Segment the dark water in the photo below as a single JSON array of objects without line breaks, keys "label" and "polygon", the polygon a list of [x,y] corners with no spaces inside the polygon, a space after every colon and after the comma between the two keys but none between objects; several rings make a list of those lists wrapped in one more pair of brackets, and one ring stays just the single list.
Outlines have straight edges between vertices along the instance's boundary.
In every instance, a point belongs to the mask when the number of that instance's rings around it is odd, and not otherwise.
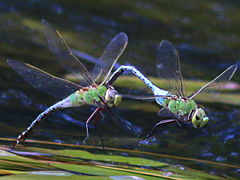
[{"label": "dark water", "polygon": [[[240,31],[239,19],[240,15],[240,4],[236,1],[169,1],[103,1],[82,2],[74,0],[68,1],[45,1],[41,0],[17,1],[2,1],[0,3],[0,117],[0,137],[16,137],[44,109],[55,102],[56,100],[32,88],[7,66],[6,62],[7,58],[20,60],[34,65],[61,77],[67,73],[54,60],[47,47],[42,31],[40,20],[45,19],[52,23],[63,34],[70,46],[97,57],[101,55],[105,46],[115,34],[122,31],[127,33],[129,37],[129,46],[118,62],[134,64],[146,74],[151,75],[156,75],[155,66],[156,49],[159,42],[163,39],[167,39],[173,42],[179,50],[182,61],[183,75],[188,78],[209,80],[233,63],[239,63]],[[205,128],[195,129],[190,126],[183,126],[179,128],[177,124],[162,126],[148,144],[138,147],[138,143],[158,120],[157,111],[158,107],[154,103],[146,102],[144,107],[149,107],[151,112],[144,111],[139,108],[130,107],[143,102],[133,101],[126,101],[120,108],[120,115],[139,127],[139,134],[126,132],[121,125],[108,116],[100,122],[98,128],[104,138],[105,146],[112,146],[143,150],[202,159],[239,165],[240,158],[240,111],[238,106],[219,104],[204,104],[212,120]],[[58,112],[48,118],[34,133],[31,138],[36,139],[77,144],[81,143],[85,135],[84,122],[94,109],[90,107],[85,107],[80,109],[76,108]],[[227,175],[235,177],[239,175],[240,170],[235,168],[229,169],[223,169],[197,164],[190,164],[183,162],[170,162],[174,163],[182,163],[187,166],[202,169],[207,172],[223,176]],[[87,143],[91,144],[102,145],[96,130],[91,126],[91,137]],[[239,73],[237,73],[233,80],[239,82]],[[84,61],[88,68],[92,67],[91,63]],[[119,88],[119,91],[128,92],[128,90]]]}]

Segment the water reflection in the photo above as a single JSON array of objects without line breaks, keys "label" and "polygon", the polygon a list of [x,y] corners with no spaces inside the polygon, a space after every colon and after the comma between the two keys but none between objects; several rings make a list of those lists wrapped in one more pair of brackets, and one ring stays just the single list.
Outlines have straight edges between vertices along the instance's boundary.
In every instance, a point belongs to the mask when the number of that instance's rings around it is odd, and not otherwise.
[{"label": "water reflection", "polygon": [[[0,1],[0,58],[0,97],[1,137],[16,137],[40,112],[57,100],[48,96],[32,88],[7,67],[5,60],[11,58],[27,62],[61,77],[67,74],[54,61],[48,49],[41,28],[40,21],[43,17],[55,25],[62,33],[72,47],[97,57],[103,50],[108,41],[118,32],[123,31],[129,35],[129,46],[126,52],[119,62],[134,64],[146,74],[151,75],[156,75],[155,67],[156,47],[161,39],[169,39],[179,48],[185,77],[195,79],[210,79],[231,64],[239,61],[239,42],[240,32],[238,22],[239,5],[236,1],[204,2],[187,2],[151,1],[147,2],[139,1],[120,2],[116,1],[96,3],[72,1],[55,1],[28,0],[24,1]],[[109,117],[99,123],[99,130],[104,138],[105,145],[130,148],[137,148],[164,153],[192,157],[228,163],[239,164],[240,128],[239,121],[240,113],[239,106],[210,103],[203,103],[206,107],[211,120],[204,129],[196,129],[186,126],[180,128],[176,125],[162,126],[148,144],[138,147],[138,143],[151,128],[159,120],[157,116],[157,107],[154,103],[146,102],[127,101],[120,107],[120,115],[135,125],[141,127],[142,133],[140,137],[131,133],[125,133],[123,128]],[[66,142],[80,145],[85,134],[84,123],[91,112],[90,108],[83,108],[59,112],[45,120],[32,136],[34,139]],[[91,125],[92,137],[89,144],[101,144],[94,127]],[[226,171],[222,173],[235,176],[239,174],[239,168],[231,171]],[[207,172],[209,167],[204,167],[200,164],[188,165],[194,168],[201,168]],[[137,107],[140,103],[149,108],[151,112],[144,111],[143,108]],[[129,88],[118,88],[122,92],[129,92]],[[239,83],[239,73],[233,80]],[[85,62],[91,70],[92,63]],[[210,173],[220,173],[211,169]],[[239,90],[234,93],[239,94]]]}]

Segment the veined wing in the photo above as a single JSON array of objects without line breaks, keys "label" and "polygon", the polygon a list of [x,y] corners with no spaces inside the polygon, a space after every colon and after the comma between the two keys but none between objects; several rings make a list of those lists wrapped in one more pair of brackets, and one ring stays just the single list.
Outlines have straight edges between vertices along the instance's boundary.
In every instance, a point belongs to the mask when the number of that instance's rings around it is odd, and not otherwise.
[{"label": "veined wing", "polygon": [[126,34],[122,32],[116,35],[107,46],[104,51],[104,52],[100,58],[99,57],[99,62],[94,68],[93,72],[94,72],[96,76],[93,78],[96,80],[100,79],[103,82],[100,84],[104,84],[110,74],[112,69],[120,56],[122,54],[126,47],[128,42],[128,38]]},{"label": "veined wing", "polygon": [[133,99],[140,100],[144,100],[155,101],[157,97],[158,98],[166,98],[170,96],[168,95],[134,95],[122,94],[120,95],[124,98]]},{"label": "veined wing", "polygon": [[180,67],[180,61],[178,52],[175,48],[172,43],[167,40],[162,40],[159,45],[157,53],[157,70],[160,77],[168,80],[167,85],[168,85],[168,89],[167,90],[182,97],[184,96],[185,92],[185,87],[183,83],[183,80]]},{"label": "veined wing", "polygon": [[80,86],[67,80],[56,77],[35,67],[25,63],[20,62],[13,60],[7,60],[7,62],[11,68],[13,68],[23,79],[34,87],[48,94],[57,98],[64,98],[80,88],[82,87]]},{"label": "veined wing", "polygon": [[167,108],[163,108],[159,110],[161,111],[158,112],[158,116],[163,117],[169,117],[174,118],[177,122],[178,118],[177,114],[176,114],[172,112],[168,109]]},{"label": "veined wing", "polygon": [[196,91],[192,93],[189,97],[191,99],[198,95],[200,93],[206,90],[206,89],[215,88],[216,90],[217,86],[222,85],[231,79],[236,71],[238,66],[236,64],[234,65],[233,65],[229,67],[214,79]]},{"label": "veined wing", "polygon": [[142,131],[141,127],[140,127],[125,119],[120,116],[120,114],[119,109],[115,108],[109,108],[107,109],[109,114],[124,128],[126,132],[130,132],[132,134],[139,136],[142,132]]},{"label": "veined wing", "polygon": [[47,40],[49,48],[52,53],[64,68],[70,72],[68,73],[70,73],[78,79],[80,74],[87,81],[88,85],[92,85],[94,83],[87,69],[86,68],[79,60],[74,54],[68,46],[63,38],[59,32],[52,27],[47,21],[43,20],[42,19],[43,30]]}]

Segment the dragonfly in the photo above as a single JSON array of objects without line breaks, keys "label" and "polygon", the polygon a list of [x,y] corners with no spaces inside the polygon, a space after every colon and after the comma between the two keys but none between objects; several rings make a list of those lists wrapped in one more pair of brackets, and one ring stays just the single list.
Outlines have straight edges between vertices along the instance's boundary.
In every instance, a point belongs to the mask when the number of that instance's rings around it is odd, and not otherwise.
[{"label": "dragonfly", "polygon": [[[26,63],[8,59],[7,62],[11,68],[17,72],[23,79],[34,87],[44,92],[57,98],[63,99],[48,108],[43,112],[37,116],[35,120],[18,136],[14,147],[16,147],[19,143],[24,141],[29,135],[35,126],[38,124],[51,113],[60,109],[90,105],[97,106],[86,122],[86,137],[83,142],[84,144],[89,136],[88,125],[91,119],[103,116],[102,112],[106,110],[113,115],[115,114],[111,110],[112,107],[117,107],[122,100],[122,96],[110,84],[106,85],[106,82],[114,65],[127,46],[128,38],[126,34],[122,32],[116,35],[107,46],[102,55],[99,59],[99,63],[95,65],[93,73],[90,74],[86,67],[82,63],[73,53],[60,33],[49,23],[45,20],[42,20],[43,30],[47,40],[49,49],[56,58],[58,62],[66,68],[66,70],[74,76],[79,78],[79,73],[87,83],[87,86],[82,86],[76,83],[52,75],[38,68]],[[117,118],[117,120],[122,121],[121,119]],[[126,125],[130,128],[129,124]],[[101,83],[97,82],[101,81]]]},{"label": "dragonfly", "polygon": [[107,83],[111,84],[125,71],[129,71],[135,75],[146,84],[146,86],[150,88],[154,95],[152,96],[134,96],[130,95],[125,97],[136,99],[153,99],[162,107],[158,113],[159,116],[169,117],[169,119],[162,120],[155,124],[151,131],[147,136],[144,142],[148,140],[154,133],[159,126],[163,124],[177,122],[180,126],[179,122],[191,124],[196,128],[201,128],[205,126],[208,122],[209,118],[206,114],[205,110],[201,106],[197,104],[194,98],[200,94],[208,91],[214,93],[213,89],[215,90],[219,90],[218,86],[223,85],[232,78],[237,69],[237,64],[232,65],[225,70],[211,81],[207,83],[199,89],[188,95],[186,95],[186,90],[181,71],[180,64],[180,60],[179,55],[177,50],[171,42],[167,40],[162,40],[158,46],[157,55],[157,69],[160,77],[166,80],[169,91],[162,89],[158,87],[153,83],[137,69],[133,66],[127,66],[123,65],[118,68],[112,75],[109,79]]}]

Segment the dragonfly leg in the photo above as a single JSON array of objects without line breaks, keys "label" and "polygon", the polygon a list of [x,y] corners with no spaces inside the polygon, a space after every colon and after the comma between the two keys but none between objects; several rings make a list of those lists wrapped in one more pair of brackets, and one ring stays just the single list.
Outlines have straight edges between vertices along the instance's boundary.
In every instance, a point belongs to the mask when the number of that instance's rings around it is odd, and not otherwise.
[{"label": "dragonfly leg", "polygon": [[121,120],[111,109],[107,104],[105,100],[101,97],[99,95],[100,100],[102,101],[105,106],[104,105],[104,109],[108,109],[107,110],[112,116],[113,117],[118,121],[121,123],[123,123],[125,127],[127,127],[128,130],[131,130],[132,129],[128,123]]},{"label": "dragonfly leg", "polygon": [[163,124],[174,122],[177,120],[175,119],[170,119],[166,120],[163,120],[154,125],[154,126],[151,131],[144,140],[139,142],[139,144],[143,144],[148,141],[150,137],[154,134],[158,126],[162,125]]},{"label": "dragonfly leg", "polygon": [[96,117],[94,121],[94,126],[100,139],[101,139],[102,148],[104,149],[104,144],[103,139],[101,133],[98,128],[97,125],[97,123],[100,118],[100,117],[104,118],[102,111],[103,110],[99,111],[100,112],[96,114]]},{"label": "dragonfly leg", "polygon": [[[99,96],[100,99],[104,105],[104,109],[108,109],[107,110],[114,118],[120,122],[122,122],[119,118],[119,116],[118,118],[107,104],[105,100],[101,97]],[[128,127],[129,129],[131,128],[129,127]]]},{"label": "dragonfly leg", "polygon": [[87,139],[89,138],[89,133],[88,124],[93,117],[102,111],[102,108],[101,107],[97,107],[87,120],[86,123],[86,136],[84,140],[83,139],[83,144],[85,144]]},{"label": "dragonfly leg", "polygon": [[[104,105],[104,109],[107,109],[111,115],[113,115],[115,118],[115,114],[112,112],[110,107],[108,106],[106,101],[100,96],[99,97],[100,99]],[[102,116],[104,117],[103,114]]]}]

